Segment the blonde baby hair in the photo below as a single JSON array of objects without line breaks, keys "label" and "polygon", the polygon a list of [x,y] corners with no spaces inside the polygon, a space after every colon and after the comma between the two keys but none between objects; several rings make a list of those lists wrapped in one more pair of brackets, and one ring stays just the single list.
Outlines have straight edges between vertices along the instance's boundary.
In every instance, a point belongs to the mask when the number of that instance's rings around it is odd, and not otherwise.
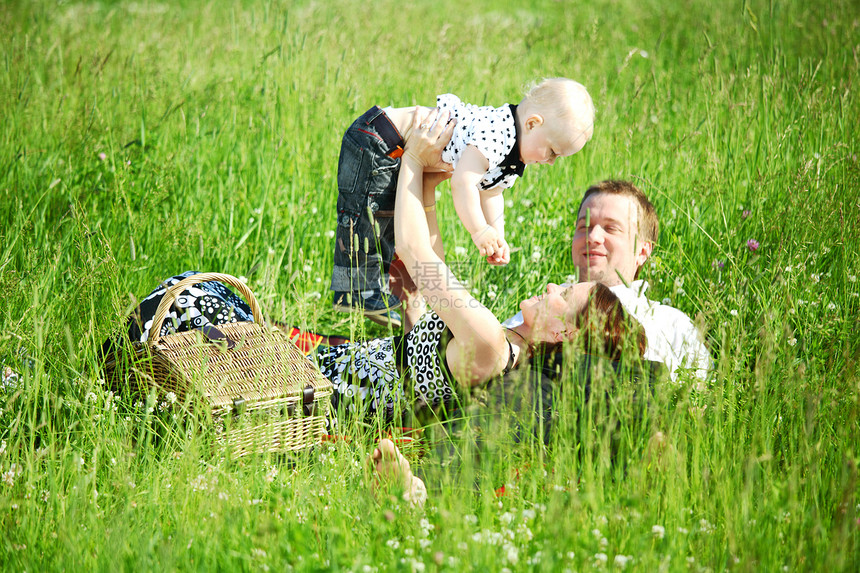
[{"label": "blonde baby hair", "polygon": [[544,79],[537,83],[533,83],[520,103],[524,114],[533,113],[539,113],[556,122],[566,124],[576,131],[585,133],[589,140],[593,132],[593,127],[595,111],[592,99],[587,90],[581,83],[565,78],[557,77]]}]

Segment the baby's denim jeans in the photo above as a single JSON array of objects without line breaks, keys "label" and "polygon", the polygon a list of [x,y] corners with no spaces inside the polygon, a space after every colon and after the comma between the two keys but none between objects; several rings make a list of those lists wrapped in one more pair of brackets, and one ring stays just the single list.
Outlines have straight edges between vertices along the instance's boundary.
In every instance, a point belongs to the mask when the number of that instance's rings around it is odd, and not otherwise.
[{"label": "baby's denim jeans", "polygon": [[334,265],[330,290],[340,291],[387,290],[389,266],[394,256],[394,228],[393,217],[397,179],[401,160],[387,156],[393,145],[387,142],[371,122],[384,112],[375,106],[356,120],[348,129],[343,137],[338,166],[337,226],[335,236]]}]

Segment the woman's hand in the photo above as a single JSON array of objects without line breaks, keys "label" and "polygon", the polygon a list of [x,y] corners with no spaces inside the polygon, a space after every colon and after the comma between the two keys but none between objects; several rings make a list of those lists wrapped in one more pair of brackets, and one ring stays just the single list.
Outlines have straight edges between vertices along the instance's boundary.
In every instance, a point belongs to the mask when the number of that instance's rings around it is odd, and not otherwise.
[{"label": "woman's hand", "polygon": [[436,188],[441,182],[451,178],[453,172],[447,171],[425,171],[423,175],[423,183],[425,191],[430,190],[435,190]]},{"label": "woman's hand", "polygon": [[451,140],[456,120],[449,120],[449,114],[447,110],[441,112],[435,108],[424,114],[418,106],[413,116],[413,124],[410,136],[405,148],[405,156],[414,160],[424,169],[448,172],[452,171],[452,166],[442,161],[442,152],[444,148]]}]

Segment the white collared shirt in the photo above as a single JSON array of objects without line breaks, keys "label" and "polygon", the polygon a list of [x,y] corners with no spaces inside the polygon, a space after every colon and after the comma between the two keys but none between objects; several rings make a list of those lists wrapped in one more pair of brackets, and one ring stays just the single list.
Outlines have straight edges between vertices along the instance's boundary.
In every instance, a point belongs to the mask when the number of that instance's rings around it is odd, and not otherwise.
[{"label": "white collared shirt", "polygon": [[[644,294],[649,285],[646,280],[636,280],[631,283],[629,287],[622,284],[610,288],[619,299],[625,310],[635,318],[644,328],[647,340],[647,346],[643,358],[665,364],[673,381],[677,381],[679,376],[678,369],[695,369],[695,374],[702,379],[706,379],[711,368],[711,358],[699,332],[689,317],[683,312],[673,307],[649,300]],[[521,312],[504,322],[504,326],[512,328],[523,323]],[[563,284],[565,288],[571,285]]]}]

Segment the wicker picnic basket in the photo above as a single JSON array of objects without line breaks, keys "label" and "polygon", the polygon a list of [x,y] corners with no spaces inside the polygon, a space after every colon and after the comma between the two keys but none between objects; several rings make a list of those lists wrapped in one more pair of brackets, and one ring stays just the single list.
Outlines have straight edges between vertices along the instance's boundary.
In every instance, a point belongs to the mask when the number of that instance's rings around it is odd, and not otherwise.
[{"label": "wicker picnic basket", "polygon": [[[283,332],[265,323],[258,301],[246,285],[231,275],[215,273],[199,273],[184,279],[168,289],[161,300],[150,328],[150,339],[145,342],[133,342],[131,352],[116,351],[106,358],[104,365],[105,378],[115,391],[129,393],[144,401],[154,393],[159,401],[169,396],[169,401],[190,410],[210,414],[215,424],[216,442],[227,446],[231,458],[253,453],[298,451],[319,442],[324,433],[324,422],[330,406],[332,385]],[[254,322],[235,322],[161,336],[160,330],[171,305],[185,288],[205,281],[218,281],[235,288],[249,304],[253,313]]]}]

